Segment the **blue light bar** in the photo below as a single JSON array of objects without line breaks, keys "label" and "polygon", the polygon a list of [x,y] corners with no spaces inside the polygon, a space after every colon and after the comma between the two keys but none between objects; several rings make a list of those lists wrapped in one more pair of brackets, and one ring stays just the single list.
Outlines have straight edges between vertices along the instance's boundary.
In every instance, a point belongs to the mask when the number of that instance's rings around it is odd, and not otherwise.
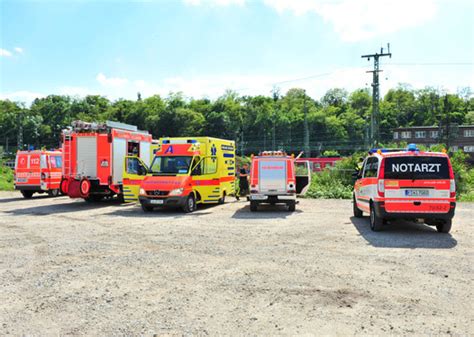
[{"label": "blue light bar", "polygon": [[407,149],[407,151],[419,151],[419,150],[416,145],[417,144],[412,143],[410,144],[408,144]]}]

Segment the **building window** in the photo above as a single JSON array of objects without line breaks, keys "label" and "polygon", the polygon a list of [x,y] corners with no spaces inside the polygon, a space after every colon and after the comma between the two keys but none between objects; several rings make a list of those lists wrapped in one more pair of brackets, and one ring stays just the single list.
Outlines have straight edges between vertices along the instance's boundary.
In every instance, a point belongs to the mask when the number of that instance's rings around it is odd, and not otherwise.
[{"label": "building window", "polygon": [[459,147],[458,149],[458,146],[453,146],[452,145],[451,150],[454,152],[458,151]]},{"label": "building window", "polygon": [[398,133],[396,130],[393,134],[393,139],[398,139]]},{"label": "building window", "polygon": [[425,138],[426,136],[426,131],[415,131],[415,138]]},{"label": "building window", "polygon": [[469,129],[471,130],[464,130],[464,137],[474,137],[474,129]]},{"label": "building window", "polygon": [[411,138],[411,131],[402,131],[401,133],[401,137],[402,139],[406,139]]},{"label": "building window", "polygon": [[474,146],[464,146],[464,152],[468,152],[470,153],[474,152]]},{"label": "building window", "polygon": [[435,139],[438,138],[439,134],[439,131],[430,131],[430,137]]}]

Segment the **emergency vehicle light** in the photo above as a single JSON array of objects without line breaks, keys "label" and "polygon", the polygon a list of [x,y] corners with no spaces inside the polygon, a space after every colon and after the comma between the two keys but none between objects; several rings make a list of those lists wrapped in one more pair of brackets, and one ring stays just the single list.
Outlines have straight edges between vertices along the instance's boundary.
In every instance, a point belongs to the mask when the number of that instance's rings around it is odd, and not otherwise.
[{"label": "emergency vehicle light", "polygon": [[419,150],[416,145],[417,144],[412,143],[410,144],[408,144],[407,149],[407,151],[419,151]]}]

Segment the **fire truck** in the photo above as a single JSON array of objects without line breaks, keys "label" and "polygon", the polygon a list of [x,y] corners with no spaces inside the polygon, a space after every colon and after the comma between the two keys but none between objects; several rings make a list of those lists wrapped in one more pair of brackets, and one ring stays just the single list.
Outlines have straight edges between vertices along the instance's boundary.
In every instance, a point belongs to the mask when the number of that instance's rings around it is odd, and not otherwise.
[{"label": "fire truck", "polygon": [[274,205],[278,203],[282,203],[287,205],[290,212],[296,211],[296,194],[304,195],[308,189],[311,182],[311,172],[308,160],[295,162],[300,158],[295,158],[281,151],[265,151],[256,156],[252,157],[250,177],[250,211],[258,211],[258,205],[264,203]]},{"label": "fire truck", "polygon": [[446,233],[450,231],[455,211],[456,191],[453,169],[447,154],[439,152],[427,152],[419,151],[415,144],[409,144],[406,150],[375,149],[370,151],[363,163],[362,168],[355,173],[356,180],[354,188],[353,203],[354,217],[362,217],[364,211],[370,214],[370,228],[374,231],[380,231],[385,222],[398,218],[420,221],[436,227],[439,232]]},{"label": "fire truck", "polygon": [[150,163],[150,149],[153,137],[146,131],[139,131],[136,126],[110,121],[103,123],[90,123],[76,120],[69,129],[63,130],[63,176],[60,187],[62,192],[72,198],[82,198],[88,201],[98,201],[105,197],[111,197],[116,195],[123,200],[122,178],[124,158],[128,155],[136,155],[146,163]]},{"label": "fire truck", "polygon": [[128,175],[131,180],[142,180],[139,189],[139,200],[144,211],[148,212],[158,207],[180,207],[186,212],[192,212],[196,210],[197,204],[224,204],[226,196],[235,194],[235,141],[206,137],[182,137],[178,138],[163,138],[159,140],[158,148],[150,168],[140,161],[138,166],[142,167],[136,171],[140,174]]},{"label": "fire truck", "polygon": [[62,153],[58,150],[53,151],[37,150],[31,151],[17,151],[15,162],[14,181],[15,189],[20,191],[24,198],[31,198],[34,193],[47,193],[51,196],[58,196],[61,179],[62,161]]}]

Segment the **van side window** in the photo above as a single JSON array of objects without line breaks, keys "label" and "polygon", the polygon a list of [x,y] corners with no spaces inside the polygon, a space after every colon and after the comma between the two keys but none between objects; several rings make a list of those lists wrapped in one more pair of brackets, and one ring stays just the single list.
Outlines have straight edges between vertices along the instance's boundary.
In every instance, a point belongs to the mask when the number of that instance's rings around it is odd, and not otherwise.
[{"label": "van side window", "polygon": [[377,177],[378,164],[378,160],[376,157],[372,157],[367,160],[364,173],[364,178]]}]

